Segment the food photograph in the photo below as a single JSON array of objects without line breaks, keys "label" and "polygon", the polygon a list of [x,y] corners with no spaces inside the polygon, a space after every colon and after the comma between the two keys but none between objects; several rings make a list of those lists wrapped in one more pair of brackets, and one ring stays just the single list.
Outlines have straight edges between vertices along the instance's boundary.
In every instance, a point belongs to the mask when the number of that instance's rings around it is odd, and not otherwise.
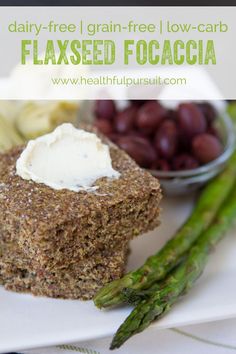
[{"label": "food photograph", "polygon": [[[235,145],[236,101],[103,100],[83,101],[20,101],[6,100],[0,102],[0,283],[1,312],[4,319],[2,327],[1,352],[63,344],[113,336],[106,350],[117,350],[144,333],[160,328],[172,328],[236,316],[236,305],[234,296],[236,195],[236,158]],[[95,351],[81,351],[76,347],[80,352],[99,353]]]},{"label": "food photograph", "polygon": [[103,5],[96,0],[79,1],[69,0],[25,0],[25,6],[18,0],[0,0],[0,38],[1,46],[0,69],[0,354],[230,354],[236,351],[236,129],[235,59],[236,7],[217,4],[218,0],[208,0],[208,6],[202,1],[170,0],[168,5],[162,0],[134,0],[110,3],[103,0]]}]

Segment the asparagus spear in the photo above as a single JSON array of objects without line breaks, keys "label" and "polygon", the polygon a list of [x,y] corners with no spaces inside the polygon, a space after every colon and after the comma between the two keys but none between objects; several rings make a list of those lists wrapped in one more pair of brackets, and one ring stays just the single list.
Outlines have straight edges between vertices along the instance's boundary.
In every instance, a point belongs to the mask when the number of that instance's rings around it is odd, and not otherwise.
[{"label": "asparagus spear", "polygon": [[[211,226],[203,233],[201,235],[195,244],[191,249],[186,259],[174,270],[170,274],[166,279],[163,286],[161,287],[157,284],[149,289],[149,296],[145,299],[141,300],[125,321],[120,327],[115,335],[111,345],[111,349],[118,348],[129,338],[133,335],[142,331],[154,320],[159,318],[165,314],[179,298],[191,288],[203,271],[207,262],[209,254],[214,247],[223,237],[236,217],[236,186],[234,192],[228,199],[222,207]],[[143,294],[139,293],[142,299]]]},{"label": "asparagus spear", "polygon": [[148,258],[144,265],[132,272],[127,273],[123,278],[114,281],[108,284],[98,292],[94,299],[94,303],[98,308],[113,306],[118,304],[124,301],[123,289],[127,288],[136,289],[145,289],[149,287],[155,282],[162,279],[178,264],[180,259],[189,249],[203,231],[209,226],[220,207],[231,191],[234,182],[236,178],[236,151],[231,158],[225,170],[207,185],[201,193],[194,209],[192,213],[184,225],[179,229],[174,237],[168,241],[166,245],[158,252],[154,255]]}]

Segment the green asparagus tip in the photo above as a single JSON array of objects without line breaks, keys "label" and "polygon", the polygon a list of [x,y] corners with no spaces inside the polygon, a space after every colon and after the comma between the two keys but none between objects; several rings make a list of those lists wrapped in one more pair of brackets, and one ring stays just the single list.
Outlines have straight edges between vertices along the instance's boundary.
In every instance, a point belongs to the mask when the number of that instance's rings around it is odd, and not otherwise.
[{"label": "green asparagus tip", "polygon": [[129,273],[122,278],[122,282],[121,284],[120,279],[115,280],[110,283],[109,283],[102,288],[96,295],[93,300],[95,305],[99,308],[104,308],[109,307],[120,304],[123,300],[122,295],[122,291],[124,284],[128,287],[130,285],[129,274]]},{"label": "green asparagus tip", "polygon": [[140,301],[139,303],[130,314],[119,328],[114,336],[110,346],[110,350],[116,349],[122,346],[129,338],[138,333],[142,331],[155,319],[161,316],[165,310],[166,306],[161,302],[157,304],[155,300],[154,302],[152,297],[151,299]]},{"label": "green asparagus tip", "polygon": [[118,288],[119,284],[117,281],[114,281],[108,284],[99,291],[93,300],[94,300],[94,304],[99,308],[104,308],[110,306],[112,306],[114,302],[115,303],[119,302],[119,296],[116,296],[117,292],[118,294],[119,292]]}]

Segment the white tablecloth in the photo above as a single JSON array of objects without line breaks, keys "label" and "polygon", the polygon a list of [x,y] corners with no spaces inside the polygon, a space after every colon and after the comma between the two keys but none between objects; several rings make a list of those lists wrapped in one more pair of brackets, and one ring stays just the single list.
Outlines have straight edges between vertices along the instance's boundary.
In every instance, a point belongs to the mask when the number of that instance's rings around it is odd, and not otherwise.
[{"label": "white tablecloth", "polygon": [[228,320],[213,322],[173,329],[159,330],[151,328],[140,334],[133,337],[124,345],[118,350],[112,351],[114,352],[109,351],[109,345],[111,341],[111,337],[68,345],[63,345],[51,348],[37,349],[25,352],[23,353],[32,354],[70,354],[74,353],[97,354],[109,354],[113,353],[122,354],[229,354],[236,351],[236,318]]}]

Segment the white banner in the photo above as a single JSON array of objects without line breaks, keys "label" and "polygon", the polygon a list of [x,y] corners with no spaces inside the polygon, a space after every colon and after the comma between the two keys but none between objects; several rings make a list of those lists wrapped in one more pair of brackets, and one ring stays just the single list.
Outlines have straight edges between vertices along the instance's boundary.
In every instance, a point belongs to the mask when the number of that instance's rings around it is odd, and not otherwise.
[{"label": "white banner", "polygon": [[2,7],[0,14],[1,63],[0,68],[0,99],[94,99],[98,98],[133,99],[234,99],[236,95],[235,85],[236,79],[235,61],[236,7]]}]

